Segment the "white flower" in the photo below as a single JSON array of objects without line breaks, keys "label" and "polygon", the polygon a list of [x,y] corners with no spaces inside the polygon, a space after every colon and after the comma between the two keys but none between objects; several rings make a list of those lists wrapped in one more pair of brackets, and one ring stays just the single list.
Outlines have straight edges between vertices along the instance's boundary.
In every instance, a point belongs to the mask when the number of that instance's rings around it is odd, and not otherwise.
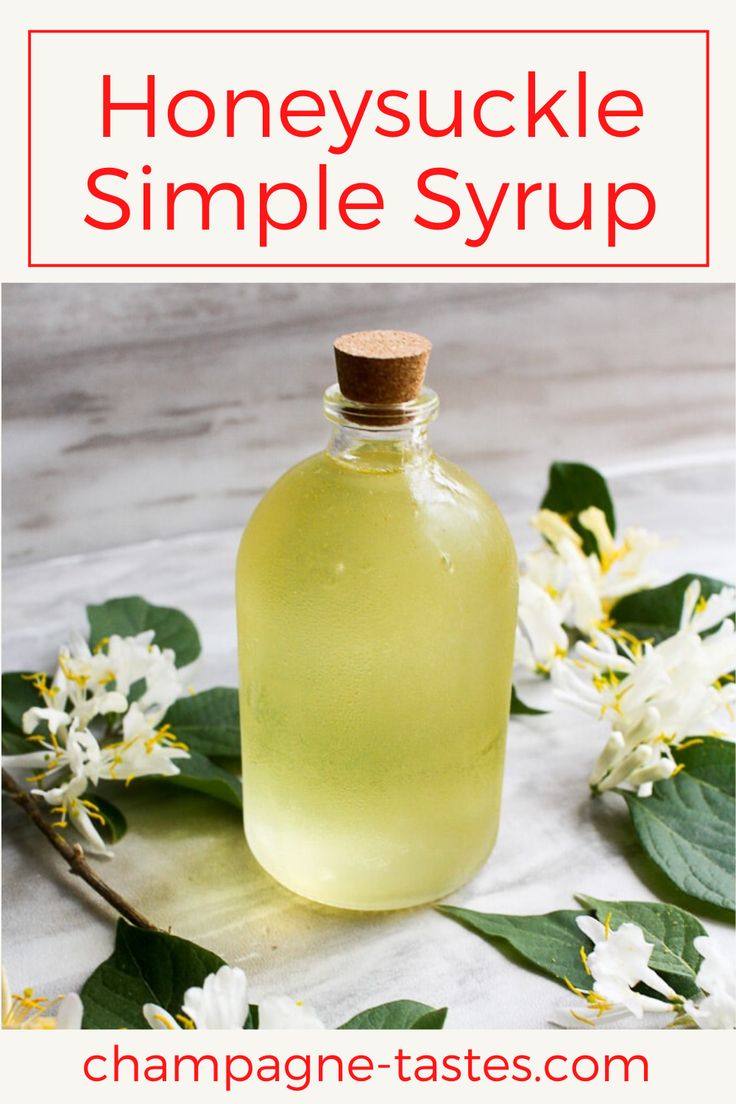
[{"label": "white flower", "polygon": [[242,969],[223,965],[217,972],[206,977],[201,987],[191,987],[185,993],[182,1009],[186,1016],[194,1022],[199,1029],[217,1029],[242,1028],[247,1018],[249,1009],[246,976]]},{"label": "white flower", "polygon": [[[619,545],[614,542],[604,513],[598,507],[591,507],[578,514],[578,522],[595,536],[598,553],[585,554],[581,537],[562,516],[551,510],[541,509],[532,519],[532,524],[544,538],[545,544],[525,557],[525,575],[550,597],[558,608],[560,623],[591,637],[603,625],[613,602],[624,595],[651,586],[652,576],[644,570],[646,561],[651,552],[661,546],[659,538],[641,529],[628,529]],[[521,663],[527,658],[522,654]]]},{"label": "white flower", "polygon": [[9,987],[4,968],[2,974],[2,1029],[81,1029],[83,1010],[82,1002],[77,994],[70,993],[54,1002],[42,997],[34,997],[32,989],[26,988],[19,994],[12,994]]},{"label": "white flower", "polygon": [[[207,976],[201,987],[192,987],[185,991],[181,1014],[174,1015],[156,1004],[143,1005],[143,1014],[151,1029],[179,1030],[183,1027],[198,1029],[241,1029],[249,1015],[248,986],[245,973],[240,969],[223,965],[218,971]],[[310,1006],[283,996],[266,996],[259,1005],[259,1029],[315,1029],[325,1027]]]},{"label": "white flower", "polygon": [[598,507],[590,507],[578,515],[578,522],[595,537],[599,555],[588,559],[598,591],[605,607],[610,608],[611,602],[625,595],[648,588],[656,577],[645,569],[646,562],[651,554],[662,547],[663,543],[659,537],[641,528],[631,528],[626,531],[620,543],[616,544],[610,532],[605,515]]},{"label": "white flower", "polygon": [[[596,1026],[606,1021],[614,1021],[632,1013],[639,1020],[646,1013],[662,1013],[674,1004],[680,1004],[681,1000],[674,991],[648,964],[654,945],[646,941],[640,926],[625,922],[615,931],[591,916],[582,915],[576,918],[577,927],[594,942],[594,949],[586,956],[581,948],[581,957],[593,983],[589,992],[568,984],[577,998],[577,1002],[568,1002],[556,1013],[552,1022],[561,1026]],[[642,983],[665,997],[665,1002],[636,991],[634,987]]]},{"label": "white flower", "polygon": [[727,589],[705,601],[700,601],[700,584],[695,580],[685,594],[680,630],[657,645],[637,641],[612,629],[610,635],[598,634],[592,645],[580,642],[571,658],[554,663],[551,675],[560,699],[608,722],[611,732],[590,778],[591,786],[598,791],[625,784],[637,787],[642,797],[651,792],[652,782],[671,776],[677,769],[670,748],[695,735],[733,736],[733,704],[736,700],[736,687],[730,675],[736,665],[736,635],[732,621],[726,619],[716,631],[701,637],[698,632],[717,624],[719,619],[736,607],[736,591]]},{"label": "white flower", "polygon": [[180,773],[174,760],[189,757],[189,753],[184,744],[176,742],[167,725],[156,729],[142,711],[139,703],[133,703],[123,718],[122,739],[104,747],[102,751],[102,761],[99,774],[101,778],[128,781],[138,777],[154,775],[171,776]]},{"label": "white flower", "polygon": [[719,953],[711,938],[706,936],[699,936],[694,939],[694,947],[703,957],[696,980],[698,985],[707,995],[697,1001],[687,1000],[684,1005],[685,1011],[700,1028],[715,1029],[736,1029],[736,972],[732,961]]},{"label": "white flower", "polygon": [[613,1004],[622,1005],[639,1018],[645,1010],[661,1010],[661,1002],[632,990],[635,985],[642,983],[669,999],[677,997],[674,991],[648,964],[654,945],[646,941],[640,927],[632,923],[623,923],[615,932],[592,916],[582,915],[576,919],[577,926],[594,942],[594,949],[587,957],[587,966],[594,980],[596,992]]},{"label": "white flower", "polygon": [[118,691],[107,691],[106,686],[115,679],[104,656],[93,656],[81,637],[75,637],[70,647],[62,648],[59,654],[59,667],[50,687],[47,683],[47,676],[42,673],[35,674],[31,681],[45,703],[44,707],[32,707],[23,714],[22,723],[24,734],[34,733],[41,722],[45,722],[51,735],[57,735],[77,719],[80,728],[87,728],[95,717],[123,713],[127,707],[127,699]]},{"label": "white flower", "polygon": [[43,700],[43,706],[30,708],[23,717],[23,728],[26,733],[34,732],[41,721],[45,721],[51,733],[55,734],[76,719],[82,728],[88,727],[95,718],[125,713],[133,686],[142,682],[144,686],[138,692],[138,704],[153,724],[157,723],[182,692],[182,678],[175,662],[175,653],[170,649],[162,649],[153,643],[154,631],[150,630],[131,637],[111,636],[93,651],[78,633],[72,634],[69,644],[59,650],[57,671],[50,687],[45,674],[33,675],[33,684]]},{"label": "white flower", "polygon": [[607,1007],[605,1002],[595,1003],[590,1001],[587,995],[581,991],[581,996],[572,994],[565,1003],[557,1008],[550,1016],[548,1022],[558,1027],[569,1028],[589,1029],[609,1025],[628,1018],[631,1014],[625,1006]]},{"label": "white flower", "polygon": [[3,765],[15,768],[38,768],[38,773],[27,780],[35,783],[50,780],[61,771],[68,770],[71,776],[65,785],[78,778],[91,779],[95,784],[98,780],[101,753],[98,741],[90,731],[79,727],[78,722],[73,720],[68,732],[58,738],[53,731],[48,740],[42,737],[33,738],[38,749],[32,752],[3,756]]},{"label": "white flower", "polygon": [[109,667],[115,674],[116,688],[128,697],[133,685],[141,680],[145,680],[145,690],[138,700],[138,704],[154,724],[163,717],[170,705],[182,694],[182,679],[175,662],[175,653],[170,649],[161,649],[153,643],[154,631],[150,630],[131,637],[111,636],[106,644]]},{"label": "white flower", "polygon": [[[28,780],[33,783],[46,783],[45,787],[32,789],[32,793],[42,798],[59,817],[52,826],[65,829],[71,823],[87,842],[89,850],[102,855],[111,855],[93,821],[104,823],[104,819],[94,802],[83,798],[89,782],[96,784],[100,776],[102,757],[100,746],[94,735],[86,729],[80,729],[75,718],[65,736],[50,736],[48,740],[37,738],[39,749],[33,752],[3,757],[3,764],[15,768],[39,768]],[[56,785],[48,785],[55,780]]]},{"label": "white flower", "polygon": [[725,587],[713,594],[706,600],[701,595],[701,588],[698,580],[694,580],[689,585],[684,596],[680,625],[681,629],[690,628],[699,633],[704,632],[713,628],[736,611],[736,587]]},{"label": "white flower", "polygon": [[191,987],[185,991],[181,1017],[174,1017],[160,1006],[149,1004],[143,1005],[143,1013],[150,1027],[156,1029],[180,1029],[177,1018],[181,1018],[185,1026],[200,1029],[242,1029],[249,1012],[246,974],[240,969],[224,965],[206,977],[201,987]]},{"label": "white flower", "polygon": [[52,686],[48,691],[56,708],[63,708],[85,728],[95,717],[109,713],[122,713],[127,707],[126,697],[117,687],[115,691],[108,691],[107,687],[115,681],[115,673],[111,667],[107,656],[101,651],[92,653],[87,642],[77,633],[71,635],[69,645],[60,648],[57,671]]},{"label": "white flower", "polygon": [[325,1026],[311,1006],[301,1001],[285,996],[265,996],[259,1004],[259,1029],[321,1029]]},{"label": "white flower", "polygon": [[112,852],[106,845],[94,823],[105,824],[105,819],[92,799],[86,799],[82,797],[87,785],[87,778],[83,775],[76,775],[62,785],[50,790],[33,790],[32,792],[44,798],[58,818],[51,826],[63,829],[69,827],[70,823],[83,838],[90,852],[107,857],[112,857]]},{"label": "white flower", "polygon": [[[32,752],[3,757],[3,766],[38,769],[28,781],[41,785],[32,792],[43,798],[59,816],[54,827],[65,828],[72,824],[86,840],[90,851],[111,855],[94,823],[106,823],[96,803],[83,796],[89,783],[96,786],[100,779],[118,779],[127,782],[144,775],[172,776],[180,772],[175,760],[190,755],[185,745],[178,742],[161,719],[182,691],[181,675],[175,666],[175,652],[153,645],[153,630],[130,637],[112,636],[92,650],[79,634],[72,634],[69,643],[59,650],[57,671],[50,686],[44,672],[26,676],[39,695],[40,703],[25,711],[22,718],[23,733],[38,747]],[[131,694],[139,700],[130,703]]]},{"label": "white flower", "polygon": [[51,735],[55,737],[61,728],[70,726],[72,718],[70,714],[63,710],[54,708],[32,707],[23,714],[22,721],[23,732],[27,735],[34,733],[41,722],[45,722]]},{"label": "white flower", "polygon": [[518,611],[519,627],[517,631],[516,662],[542,673],[548,672],[554,660],[567,654],[568,639],[561,622],[560,610],[548,593],[530,578],[522,576],[519,585],[519,604]]},{"label": "white flower", "polygon": [[[147,1003],[143,1005],[142,1012],[150,1028],[157,1030],[181,1030],[182,1026],[172,1014],[168,1012],[160,1006],[153,1003]],[[190,1027],[197,1027],[193,1023]]]}]

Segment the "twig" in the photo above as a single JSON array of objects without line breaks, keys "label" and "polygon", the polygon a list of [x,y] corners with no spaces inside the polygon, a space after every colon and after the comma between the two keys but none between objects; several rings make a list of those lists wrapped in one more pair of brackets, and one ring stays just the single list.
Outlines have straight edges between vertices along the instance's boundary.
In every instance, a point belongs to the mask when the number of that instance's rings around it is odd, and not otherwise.
[{"label": "twig", "polygon": [[34,797],[18,785],[7,771],[2,769],[2,786],[16,804],[20,807],[53,847],[67,861],[70,872],[79,877],[120,914],[125,919],[136,927],[154,931],[160,930],[96,874],[86,861],[82,847],[78,844],[72,845],[66,842],[53,828],[42,814]]}]

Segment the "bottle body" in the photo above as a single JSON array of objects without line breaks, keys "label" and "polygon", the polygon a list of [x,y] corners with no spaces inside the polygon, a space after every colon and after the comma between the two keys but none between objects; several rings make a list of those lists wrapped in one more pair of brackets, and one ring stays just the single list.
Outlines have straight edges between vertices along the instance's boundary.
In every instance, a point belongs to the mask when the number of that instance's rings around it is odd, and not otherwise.
[{"label": "bottle body", "polygon": [[354,909],[396,909],[435,899],[460,886],[482,865],[494,844],[498,825],[516,616],[516,562],[512,541],[500,513],[485,492],[459,469],[426,451],[398,450],[391,442],[369,441],[345,455],[334,449],[310,458],[288,471],[261,501],[244,533],[236,568],[243,748],[245,830],[252,852],[269,873],[294,892],[327,904]]}]

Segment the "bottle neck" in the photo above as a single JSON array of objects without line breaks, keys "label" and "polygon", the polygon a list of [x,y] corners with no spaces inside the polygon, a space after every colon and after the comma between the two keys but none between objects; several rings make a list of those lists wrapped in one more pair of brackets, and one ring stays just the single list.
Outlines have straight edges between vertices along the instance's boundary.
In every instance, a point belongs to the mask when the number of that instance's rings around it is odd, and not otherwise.
[{"label": "bottle neck", "polygon": [[362,404],[346,398],[341,394],[336,384],[324,392],[324,413],[333,426],[327,451],[335,460],[370,471],[388,471],[422,464],[431,456],[431,446],[428,432],[430,423],[437,417],[439,402],[437,395],[426,387],[417,399],[404,404]]}]

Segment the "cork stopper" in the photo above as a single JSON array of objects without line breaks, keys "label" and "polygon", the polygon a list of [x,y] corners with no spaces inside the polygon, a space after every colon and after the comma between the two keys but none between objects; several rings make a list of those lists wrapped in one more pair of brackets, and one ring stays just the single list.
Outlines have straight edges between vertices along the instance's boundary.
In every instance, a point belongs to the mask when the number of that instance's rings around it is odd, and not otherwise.
[{"label": "cork stopper", "polygon": [[338,381],[341,393],[353,402],[384,407],[413,401],[420,397],[432,343],[428,339],[415,333],[386,330],[376,330],[347,334],[337,338],[334,343]]}]

